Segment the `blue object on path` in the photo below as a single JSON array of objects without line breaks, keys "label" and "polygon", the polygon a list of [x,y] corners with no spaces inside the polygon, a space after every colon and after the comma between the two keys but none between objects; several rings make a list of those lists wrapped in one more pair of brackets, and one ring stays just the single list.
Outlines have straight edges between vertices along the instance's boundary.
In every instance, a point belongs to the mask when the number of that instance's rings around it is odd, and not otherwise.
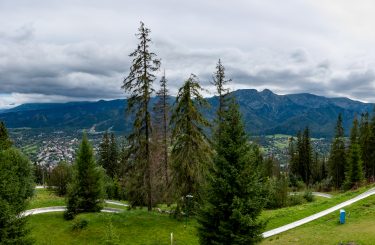
[{"label": "blue object on path", "polygon": [[346,213],[344,209],[341,209],[340,212],[340,224],[345,224],[345,219]]}]

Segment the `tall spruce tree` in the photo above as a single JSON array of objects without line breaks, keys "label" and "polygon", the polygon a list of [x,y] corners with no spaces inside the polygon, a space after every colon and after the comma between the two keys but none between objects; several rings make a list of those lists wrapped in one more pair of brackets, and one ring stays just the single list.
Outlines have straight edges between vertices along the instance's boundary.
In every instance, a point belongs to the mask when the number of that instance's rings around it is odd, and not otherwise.
[{"label": "tall spruce tree", "polygon": [[359,129],[359,142],[361,149],[361,157],[363,164],[364,173],[364,177],[368,179],[370,178],[372,173],[370,165],[371,159],[371,147],[370,143],[371,129],[369,122],[369,116],[368,112],[361,114],[361,117]]},{"label": "tall spruce tree", "polygon": [[375,181],[375,106],[374,109],[370,124],[369,126],[370,130],[368,141],[368,149],[369,157],[367,167],[367,174],[371,181]]},{"label": "tall spruce tree", "polygon": [[289,137],[288,150],[288,161],[289,159],[288,169],[290,177],[293,177],[293,179],[299,175],[298,161],[298,154],[296,145],[296,141],[293,136],[290,139]]},{"label": "tall spruce tree", "polygon": [[114,179],[115,176],[119,176],[119,155],[117,143],[115,134],[106,132],[103,135],[102,140],[99,146],[99,158],[98,163],[105,169],[106,173],[110,178]]},{"label": "tall spruce tree", "polygon": [[335,136],[332,143],[331,148],[328,165],[329,165],[329,171],[331,178],[332,176],[333,183],[336,188],[340,188],[345,178],[346,155],[345,147],[344,130],[343,126],[342,125],[342,117],[341,112],[338,117],[337,123],[335,129]]},{"label": "tall spruce tree", "polygon": [[131,166],[129,175],[130,179],[128,187],[129,191],[128,195],[131,205],[142,205],[147,204],[148,210],[152,211],[151,166],[150,152],[151,122],[151,116],[149,108],[151,94],[154,92],[152,85],[156,77],[154,73],[160,68],[160,60],[156,58],[156,54],[150,51],[151,38],[149,37],[150,33],[150,29],[146,28],[143,22],[141,22],[137,35],[139,42],[136,50],[129,55],[133,60],[128,76],[124,79],[122,87],[128,95],[127,115],[134,115],[133,131],[128,137],[128,141],[130,145],[130,150],[129,165]]},{"label": "tall spruce tree", "polygon": [[155,131],[158,131],[157,140],[157,145],[162,148],[162,163],[165,183],[166,187],[169,187],[169,164],[168,147],[170,134],[169,129],[170,106],[169,103],[169,92],[167,86],[167,80],[165,74],[165,70],[160,82],[160,88],[156,95],[158,99],[154,107],[155,119]]},{"label": "tall spruce tree", "polygon": [[89,142],[85,133],[84,133],[82,141],[77,154],[74,166],[73,180],[68,189],[67,202],[67,210],[63,216],[67,219],[72,219],[77,214],[83,212],[97,212],[101,210],[103,206],[104,189],[103,186],[103,171],[97,164],[95,160],[92,147]]},{"label": "tall spruce tree", "polygon": [[204,132],[204,128],[209,126],[208,122],[203,116],[200,109],[208,106],[207,101],[202,97],[199,82],[196,76],[192,74],[185,82],[183,86],[179,89],[171,119],[172,131],[172,150],[171,154],[172,166],[173,184],[177,199],[179,203],[179,208],[185,204],[179,201],[189,195],[193,195],[195,201],[201,201],[201,190],[204,185],[207,175],[208,169],[210,168],[212,159],[211,148],[207,138]]},{"label": "tall spruce tree", "polygon": [[254,244],[258,242],[262,239],[261,233],[265,225],[258,218],[263,207],[266,202],[266,196],[261,178],[261,174],[258,170],[256,159],[252,159],[251,147],[248,142],[248,138],[245,132],[238,106],[236,103],[231,103],[229,108],[226,112],[222,114],[222,121],[220,122],[221,134],[217,137],[217,141],[215,145],[216,154],[214,158],[214,170],[209,180],[209,185],[207,193],[205,195],[205,203],[199,214],[198,221],[200,225],[198,231],[200,244]]},{"label": "tall spruce tree", "polygon": [[106,169],[108,175],[113,179],[117,176],[119,175],[119,155],[117,143],[115,134],[113,133],[111,133],[110,146],[109,150],[110,154],[110,159],[108,169]]},{"label": "tall spruce tree", "polygon": [[32,196],[34,187],[33,182],[32,165],[28,159],[19,151],[11,146],[11,140],[9,139],[5,125],[1,121],[0,126],[0,181],[1,185],[0,192],[0,244],[33,244],[32,240],[27,236],[29,231],[26,227],[26,218],[19,216],[20,212],[24,211],[27,205],[27,200]]},{"label": "tall spruce tree", "polygon": [[345,188],[348,189],[359,186],[363,180],[363,172],[361,155],[361,151],[359,143],[358,134],[359,136],[358,129],[358,121],[356,117],[355,117],[351,131],[350,138],[349,154],[348,155],[347,167],[345,175],[346,177],[345,184]]},{"label": "tall spruce tree", "polygon": [[99,146],[99,152],[98,150],[99,156],[98,161],[99,165],[101,165],[107,172],[108,165],[109,167],[110,157],[110,137],[108,132],[106,131],[103,135],[102,140]]},{"label": "tall spruce tree", "polygon": [[311,172],[312,166],[312,152],[310,135],[308,126],[306,127],[303,133],[302,140],[302,152],[300,152],[300,159],[302,166],[303,166],[300,174],[301,174],[303,180],[307,185],[312,184],[311,182],[311,178],[312,170]]}]

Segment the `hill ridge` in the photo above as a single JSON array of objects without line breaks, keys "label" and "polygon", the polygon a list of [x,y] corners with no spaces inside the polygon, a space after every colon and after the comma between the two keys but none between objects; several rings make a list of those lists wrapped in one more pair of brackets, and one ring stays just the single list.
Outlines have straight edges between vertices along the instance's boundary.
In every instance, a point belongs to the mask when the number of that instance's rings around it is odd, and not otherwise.
[{"label": "hill ridge", "polygon": [[[342,113],[346,133],[348,134],[354,115],[372,111],[374,104],[357,101],[346,98],[329,98],[308,93],[278,95],[267,89],[260,91],[253,89],[242,89],[230,93],[238,100],[247,132],[253,135],[278,134],[288,134],[295,135],[297,131],[309,126],[314,137],[331,137],[338,114]],[[131,121],[125,121],[124,113],[126,104],[126,99],[87,101],[60,103],[37,103],[25,104],[0,112],[0,119],[6,123],[9,128],[17,128],[24,127],[37,128],[76,129],[91,128],[94,124],[99,125],[98,130],[105,130],[109,128],[121,132],[128,131],[131,127]],[[206,117],[212,121],[219,100],[214,96],[207,99],[212,109],[203,111]],[[156,102],[156,97],[153,97],[151,103]],[[174,101],[173,96],[169,100]]]}]

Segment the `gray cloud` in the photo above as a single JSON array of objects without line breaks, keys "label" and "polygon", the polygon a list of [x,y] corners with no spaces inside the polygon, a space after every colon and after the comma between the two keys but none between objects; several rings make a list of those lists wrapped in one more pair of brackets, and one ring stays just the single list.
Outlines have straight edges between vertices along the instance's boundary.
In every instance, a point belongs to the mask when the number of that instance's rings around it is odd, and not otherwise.
[{"label": "gray cloud", "polygon": [[[152,29],[153,49],[162,60],[162,70],[165,69],[170,83],[170,91],[174,94],[191,73],[197,74],[202,84],[210,89],[210,82],[217,60],[221,58],[226,68],[227,77],[233,79],[232,88],[269,88],[279,93],[290,93],[307,92],[330,96],[346,96],[356,99],[375,102],[374,79],[375,51],[371,52],[375,34],[369,20],[375,20],[371,13],[364,12],[356,4],[344,3],[334,0],[328,5],[320,1],[303,1],[287,0],[281,4],[277,0],[255,1],[236,0],[231,2],[208,0],[203,2],[196,0],[177,3],[171,0],[153,1],[104,1],[33,1],[33,6],[26,0],[5,0],[0,2],[0,107],[8,104],[32,101],[52,101],[105,99],[126,97],[120,88],[122,80],[127,74],[131,61],[128,55],[136,46],[137,41],[134,35],[141,19]],[[357,38],[358,28],[347,20],[355,20],[361,23],[361,38]],[[339,3],[343,12],[334,11]]]}]

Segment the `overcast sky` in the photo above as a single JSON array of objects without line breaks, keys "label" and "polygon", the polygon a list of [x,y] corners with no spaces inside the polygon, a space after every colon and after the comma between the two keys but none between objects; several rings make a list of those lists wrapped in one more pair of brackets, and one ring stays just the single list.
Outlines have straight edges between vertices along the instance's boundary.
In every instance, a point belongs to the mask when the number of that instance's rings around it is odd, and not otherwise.
[{"label": "overcast sky", "polygon": [[151,29],[152,49],[162,61],[162,68],[166,73],[172,93],[193,73],[199,76],[201,83],[210,91],[210,79],[218,59],[222,60],[228,77],[232,78],[231,89],[248,88],[262,89],[268,88],[280,94],[307,92],[332,97],[344,96],[363,101],[375,102],[375,1],[371,0],[230,0],[191,0],[187,1],[165,0],[125,0],[83,0],[0,0],[0,109],[28,102],[56,102],[121,98],[126,97],[120,87],[123,79],[128,73],[131,59],[127,56],[136,48],[137,42],[135,35],[141,20]]}]

